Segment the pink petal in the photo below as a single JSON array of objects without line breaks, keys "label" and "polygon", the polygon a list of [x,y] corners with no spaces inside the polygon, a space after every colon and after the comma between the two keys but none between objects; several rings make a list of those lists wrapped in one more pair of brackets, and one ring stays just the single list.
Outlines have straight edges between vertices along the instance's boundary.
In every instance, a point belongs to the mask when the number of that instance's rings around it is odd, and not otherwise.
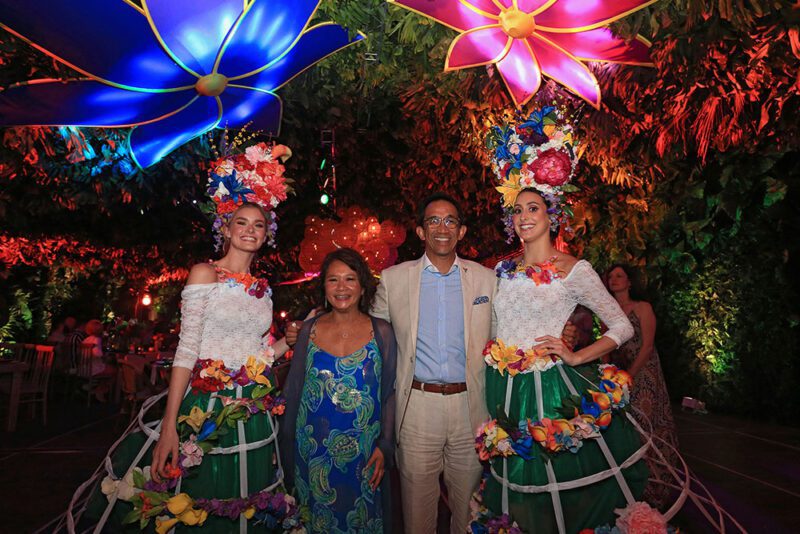
[{"label": "pink petal", "polygon": [[[500,12],[500,9],[496,3],[492,0],[459,0],[464,4],[468,4],[467,7],[471,7],[475,10],[484,12],[486,14],[493,16],[498,16]],[[510,4],[512,0],[507,0],[502,4]]]},{"label": "pink petal", "polygon": [[573,32],[590,30],[610,23],[653,3],[658,0],[557,0],[555,4],[536,16],[535,21],[538,29],[542,31],[556,31],[560,32],[567,31]]},{"label": "pink petal", "polygon": [[623,39],[614,35],[610,28],[597,28],[597,29],[576,33],[557,33],[541,32],[541,35],[579,59],[587,61],[596,61],[620,63],[649,66],[653,65],[649,55],[649,44],[642,38],[638,38],[628,43]]},{"label": "pink petal", "polygon": [[541,71],[526,39],[514,39],[510,50],[506,56],[496,64],[516,106],[523,107],[539,89],[541,82]]},{"label": "pink petal", "polygon": [[452,70],[483,65],[497,61],[506,55],[511,45],[511,38],[498,26],[483,28],[479,28],[465,32],[456,37],[451,44],[446,61],[445,70]]},{"label": "pink petal", "polygon": [[526,13],[533,13],[550,3],[550,0],[517,0],[518,8],[522,11]]},{"label": "pink petal", "polygon": [[483,15],[468,7],[458,0],[390,0],[392,3],[423,15],[460,32],[479,27],[496,24],[498,20]]},{"label": "pink petal", "polygon": [[539,63],[542,73],[574,92],[595,107],[599,109],[601,97],[599,85],[595,77],[588,68],[576,58],[535,32],[528,40]]}]

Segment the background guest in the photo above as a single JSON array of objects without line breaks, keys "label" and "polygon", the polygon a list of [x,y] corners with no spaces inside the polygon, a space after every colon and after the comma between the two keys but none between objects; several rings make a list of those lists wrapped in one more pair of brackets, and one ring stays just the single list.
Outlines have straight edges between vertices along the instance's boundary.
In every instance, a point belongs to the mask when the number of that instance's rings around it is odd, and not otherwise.
[{"label": "background guest", "polygon": [[[678,446],[668,393],[660,363],[659,356],[654,344],[657,321],[650,303],[642,300],[636,284],[636,273],[629,265],[615,264],[607,272],[605,276],[608,288],[630,320],[634,328],[634,336],[611,353],[609,357],[610,362],[628,371],[634,378],[631,400],[632,405],[648,419],[656,436],[676,449]],[[664,484],[652,483],[647,486],[645,495],[648,501],[660,505],[665,503],[669,497],[670,489]],[[673,481],[662,462],[657,459],[647,456],[651,477],[665,481]],[[674,465],[675,455],[671,453],[667,460]],[[663,451],[673,452],[670,448],[662,447]],[[646,430],[649,425],[643,421]],[[634,415],[640,416],[635,410]]]}]

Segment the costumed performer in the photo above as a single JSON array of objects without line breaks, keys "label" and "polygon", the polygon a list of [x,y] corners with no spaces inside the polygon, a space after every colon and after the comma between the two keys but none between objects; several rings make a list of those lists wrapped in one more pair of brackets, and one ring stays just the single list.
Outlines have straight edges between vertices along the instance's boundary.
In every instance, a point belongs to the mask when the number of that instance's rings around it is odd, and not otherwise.
[{"label": "costumed performer", "polygon": [[[596,360],[628,340],[634,331],[616,301],[610,296],[590,264],[559,251],[552,245],[561,225],[569,221],[565,193],[575,189],[568,181],[573,177],[577,162],[571,130],[556,107],[546,107],[519,124],[492,128],[487,144],[493,152],[493,170],[499,179],[506,222],[523,243],[523,256],[497,264],[498,289],[493,302],[496,330],[484,353],[487,366],[486,398],[491,420],[480,429],[476,443],[481,459],[490,461],[491,470],[479,495],[474,530],[515,527],[529,533],[572,533],[614,523],[614,510],[636,502],[641,496],[648,476],[646,465],[638,459],[645,453],[634,427],[615,411],[627,402],[628,375],[609,366],[598,366]],[[587,307],[602,319],[609,328],[602,338],[574,352],[558,336],[577,304]]]},{"label": "costumed performer", "polygon": [[[220,230],[224,256],[217,261],[193,266],[182,294],[180,341],[173,361],[166,408],[161,423],[144,421],[145,413],[161,395],[146,401],[131,432],[116,444],[96,478],[106,476],[77,521],[82,527],[95,522],[97,532],[104,528],[119,531],[124,523],[163,533],[177,526],[208,532],[289,531],[300,527],[298,508],[292,498],[282,493],[282,472],[277,455],[277,425],[273,416],[282,413],[285,405],[277,393],[270,365],[287,349],[284,339],[270,346],[265,338],[272,321],[271,291],[266,281],[249,273],[258,249],[273,238],[276,227],[273,209],[286,197],[287,187],[280,158],[289,156],[288,148],[257,143],[242,154],[223,156],[212,164],[208,188],[216,210],[215,230]],[[74,531],[73,508],[89,481],[77,491],[68,513],[69,531]]]}]

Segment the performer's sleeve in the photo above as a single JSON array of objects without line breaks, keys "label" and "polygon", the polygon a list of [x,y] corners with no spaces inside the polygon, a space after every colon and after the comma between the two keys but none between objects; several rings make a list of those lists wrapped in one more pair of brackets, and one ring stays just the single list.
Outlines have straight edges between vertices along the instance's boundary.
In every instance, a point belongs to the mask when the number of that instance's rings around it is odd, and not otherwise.
[{"label": "performer's sleeve", "polygon": [[[634,333],[631,323],[612,295],[607,291],[600,278],[587,261],[580,261],[574,267],[567,280],[569,288],[577,302],[592,310],[609,329],[602,335],[609,338],[619,346],[631,338]],[[577,268],[578,272],[574,272]]]},{"label": "performer's sleeve", "polygon": [[209,298],[216,289],[217,284],[192,284],[185,287],[182,292],[180,336],[172,366],[193,369],[199,354],[205,322]]}]

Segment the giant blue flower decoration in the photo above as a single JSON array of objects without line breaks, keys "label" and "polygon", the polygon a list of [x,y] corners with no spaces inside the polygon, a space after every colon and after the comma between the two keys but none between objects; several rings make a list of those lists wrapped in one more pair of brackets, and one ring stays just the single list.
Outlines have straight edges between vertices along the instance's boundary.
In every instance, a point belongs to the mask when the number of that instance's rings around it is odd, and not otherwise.
[{"label": "giant blue flower decoration", "polygon": [[238,128],[252,121],[252,128],[278,135],[283,105],[274,91],[323,58],[365,37],[359,34],[352,40],[345,29],[329,22],[306,28],[320,2],[304,0],[141,0],[141,6],[124,0],[0,0],[0,27],[84,75],[80,78],[65,80],[30,80],[0,92],[0,126],[59,125],[107,127],[135,127],[129,138],[133,157],[141,167],[150,166],[179,146],[219,125]]}]

